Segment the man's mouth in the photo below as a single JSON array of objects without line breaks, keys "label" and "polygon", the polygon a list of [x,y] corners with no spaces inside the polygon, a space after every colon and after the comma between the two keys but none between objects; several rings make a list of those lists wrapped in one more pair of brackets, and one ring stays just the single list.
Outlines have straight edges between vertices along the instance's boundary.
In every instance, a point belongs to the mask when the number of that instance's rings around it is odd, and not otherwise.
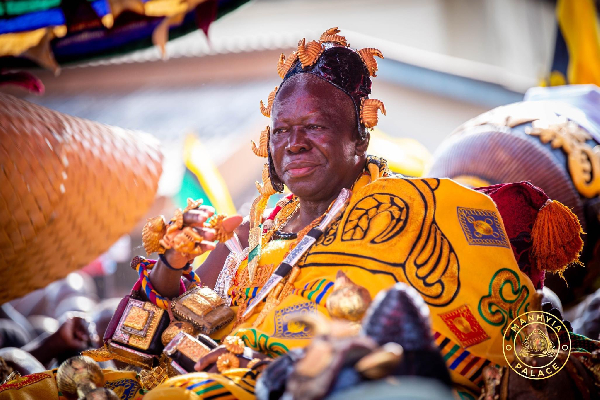
[{"label": "man's mouth", "polygon": [[287,165],[286,170],[288,177],[292,178],[296,178],[305,176],[310,174],[316,169],[318,165],[312,163],[300,162],[292,162]]}]

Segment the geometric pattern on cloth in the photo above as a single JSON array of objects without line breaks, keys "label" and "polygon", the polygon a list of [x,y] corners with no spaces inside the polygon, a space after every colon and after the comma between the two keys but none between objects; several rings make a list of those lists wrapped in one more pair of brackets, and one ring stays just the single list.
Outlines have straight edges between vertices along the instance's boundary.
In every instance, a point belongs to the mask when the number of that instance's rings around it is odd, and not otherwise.
[{"label": "geometric pattern on cloth", "polygon": [[276,329],[273,335],[275,337],[303,339],[311,338],[313,336],[309,328],[304,323],[298,322],[290,321],[290,316],[301,314],[313,314],[318,312],[315,304],[310,302],[292,305],[292,306],[277,310],[275,314],[275,325]]},{"label": "geometric pattern on cloth", "polygon": [[483,386],[483,381],[482,372],[485,367],[492,363],[488,360],[474,355],[467,350],[463,349],[459,344],[454,343],[451,339],[446,337],[438,332],[434,332],[434,340],[449,369],[458,373],[468,379],[476,385]]},{"label": "geometric pattern on cloth", "polygon": [[458,218],[468,243],[471,245],[492,246],[511,248],[509,242],[496,212],[488,210],[483,210],[459,207],[457,207]]}]

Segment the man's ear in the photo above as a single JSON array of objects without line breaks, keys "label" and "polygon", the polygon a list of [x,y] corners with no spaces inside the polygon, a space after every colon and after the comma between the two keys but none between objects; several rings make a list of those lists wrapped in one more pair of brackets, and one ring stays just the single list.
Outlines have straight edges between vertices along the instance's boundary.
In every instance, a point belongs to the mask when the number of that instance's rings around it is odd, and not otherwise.
[{"label": "man's ear", "polygon": [[367,129],[365,136],[364,137],[357,140],[356,145],[356,155],[358,156],[362,156],[366,154],[370,139],[370,133]]}]

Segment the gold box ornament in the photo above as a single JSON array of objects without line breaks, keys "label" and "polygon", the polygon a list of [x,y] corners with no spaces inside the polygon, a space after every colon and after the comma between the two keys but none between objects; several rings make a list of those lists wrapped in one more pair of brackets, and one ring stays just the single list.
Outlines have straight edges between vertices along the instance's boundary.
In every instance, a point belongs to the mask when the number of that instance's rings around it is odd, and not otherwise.
[{"label": "gold box ornament", "polygon": [[225,300],[220,297],[216,292],[206,287],[196,287],[173,300],[171,308],[174,316],[178,319],[190,322],[201,334],[210,335],[228,324],[234,319],[235,315],[233,311],[226,305]]}]

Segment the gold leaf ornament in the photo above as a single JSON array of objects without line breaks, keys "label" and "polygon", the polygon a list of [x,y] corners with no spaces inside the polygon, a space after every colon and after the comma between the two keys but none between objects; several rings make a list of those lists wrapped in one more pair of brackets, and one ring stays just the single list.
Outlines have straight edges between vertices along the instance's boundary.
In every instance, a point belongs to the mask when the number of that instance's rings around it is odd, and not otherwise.
[{"label": "gold leaf ornament", "polygon": [[363,99],[361,102],[361,108],[360,117],[361,123],[365,125],[368,128],[372,128],[376,126],[378,122],[378,115],[377,113],[379,109],[383,115],[386,115],[384,104],[380,100],[376,99]]},{"label": "gold leaf ornament", "polygon": [[316,62],[323,51],[323,47],[320,42],[312,41],[305,45],[305,40],[304,38],[299,41],[297,51],[298,57],[303,67],[311,66]]},{"label": "gold leaf ornament", "polygon": [[149,219],[142,229],[142,235],[143,245],[145,250],[147,254],[155,253],[165,253],[165,248],[159,243],[166,233],[167,228],[165,223],[164,216],[161,215],[156,217]]},{"label": "gold leaf ornament", "polygon": [[357,52],[366,66],[371,76],[376,77],[376,72],[378,68],[377,62],[374,57],[376,56],[382,59],[384,58],[380,50],[373,48],[363,48]]},{"label": "gold leaf ornament", "polygon": [[283,79],[291,67],[298,58],[298,55],[296,51],[294,51],[286,58],[284,54],[281,54],[280,57],[277,68],[277,71],[281,79]]},{"label": "gold leaf ornament", "polygon": [[278,87],[274,87],[276,88],[270,93],[268,97],[267,106],[265,107],[263,102],[261,99],[260,104],[260,110],[263,115],[268,118],[270,118],[271,114],[272,107],[274,99],[277,93]]},{"label": "gold leaf ornament", "polygon": [[341,31],[336,27],[327,30],[322,34],[319,40],[320,43],[325,43],[327,42],[339,44],[343,46],[348,47],[348,45],[347,41],[345,37],[337,34]]},{"label": "gold leaf ornament", "polygon": [[256,186],[261,196],[266,197],[270,196],[276,193],[276,191],[273,187],[270,179],[269,172],[269,164],[265,163],[263,167],[262,176],[262,184],[256,182]]},{"label": "gold leaf ornament", "polygon": [[268,158],[268,149],[270,133],[270,127],[266,125],[266,127],[261,133],[259,142],[259,146],[257,147],[255,142],[251,140],[252,146],[252,150],[255,155],[259,157]]}]

